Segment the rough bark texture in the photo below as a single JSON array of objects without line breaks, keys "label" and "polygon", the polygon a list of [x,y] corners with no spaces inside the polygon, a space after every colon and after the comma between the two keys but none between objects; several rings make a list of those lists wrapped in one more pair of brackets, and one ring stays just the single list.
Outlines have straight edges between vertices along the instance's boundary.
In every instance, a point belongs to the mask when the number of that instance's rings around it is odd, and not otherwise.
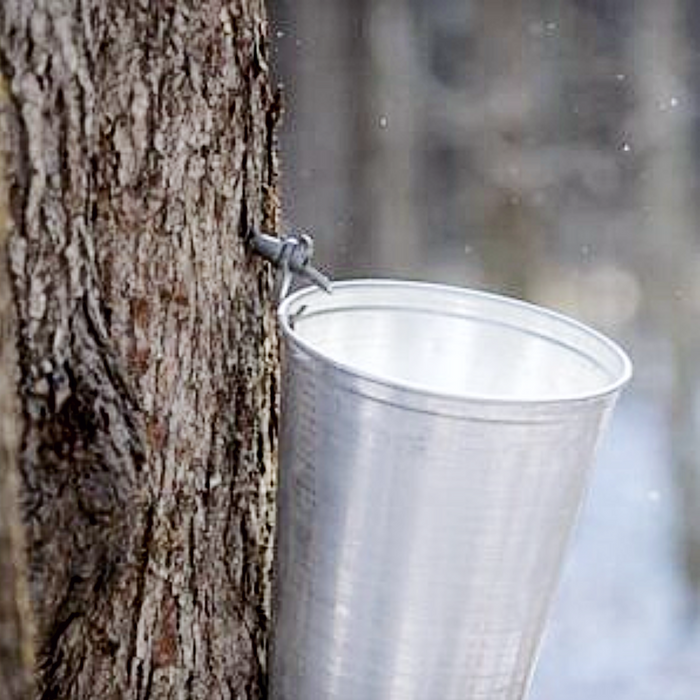
[{"label": "rough bark texture", "polygon": [[[16,356],[14,344],[14,317],[6,247],[8,231],[7,196],[3,175],[4,168],[0,159],[0,699],[5,700],[25,700],[29,697],[31,673],[34,664],[31,613],[27,584],[25,547],[18,496],[17,454],[19,443],[18,408],[15,387]],[[7,85],[0,79],[0,105],[7,101]],[[4,136],[0,130],[0,143]]]},{"label": "rough bark texture", "polygon": [[264,695],[267,596],[276,436],[276,346],[268,273],[246,255],[242,234],[250,224],[276,226],[274,131],[277,108],[268,86],[266,21],[262,0],[196,3],[173,0],[154,3],[87,0],[8,0],[0,5],[0,64],[10,86],[12,105],[2,116],[8,133],[13,229],[10,252],[18,328],[19,386],[24,424],[19,461],[30,557],[31,584],[38,631],[39,697],[47,699],[257,698]]}]

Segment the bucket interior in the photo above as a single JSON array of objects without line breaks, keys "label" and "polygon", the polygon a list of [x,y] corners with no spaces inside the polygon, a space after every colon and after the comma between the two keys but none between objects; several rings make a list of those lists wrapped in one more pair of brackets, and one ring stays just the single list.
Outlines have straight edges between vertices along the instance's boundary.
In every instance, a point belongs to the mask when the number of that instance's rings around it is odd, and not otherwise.
[{"label": "bucket interior", "polygon": [[527,402],[582,400],[613,392],[629,379],[632,366],[623,351],[609,339],[564,316],[514,299],[469,290],[412,282],[376,281],[336,282],[330,295],[311,287],[291,295],[280,308],[281,323],[288,337],[316,356],[345,371],[410,390],[477,400]]}]

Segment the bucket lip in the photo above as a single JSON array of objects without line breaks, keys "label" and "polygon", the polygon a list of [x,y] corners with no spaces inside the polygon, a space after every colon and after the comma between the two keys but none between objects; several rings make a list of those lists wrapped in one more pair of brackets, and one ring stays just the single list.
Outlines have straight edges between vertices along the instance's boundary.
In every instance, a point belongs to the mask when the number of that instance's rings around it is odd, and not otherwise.
[{"label": "bucket lip", "polygon": [[[284,299],[277,310],[277,315],[285,336],[311,356],[337,371],[354,378],[395,391],[438,400],[463,404],[515,407],[527,406],[550,407],[586,403],[603,399],[620,391],[632,379],[633,367],[631,359],[618,343],[588,325],[557,311],[507,295],[459,286],[413,280],[370,278],[358,278],[333,282],[331,294],[346,289],[397,289],[422,290],[467,297],[503,304],[545,317],[581,332],[599,343],[615,356],[620,365],[619,377],[602,385],[600,389],[549,397],[513,398],[472,393],[454,393],[438,391],[410,382],[387,378],[358,368],[346,362],[338,361],[303,338],[290,322],[290,311],[306,298],[317,296],[324,299],[328,293],[310,285],[297,290]],[[577,352],[576,348],[566,345],[573,352]],[[551,342],[558,342],[553,338],[547,338]],[[589,359],[595,359],[588,354]]]}]

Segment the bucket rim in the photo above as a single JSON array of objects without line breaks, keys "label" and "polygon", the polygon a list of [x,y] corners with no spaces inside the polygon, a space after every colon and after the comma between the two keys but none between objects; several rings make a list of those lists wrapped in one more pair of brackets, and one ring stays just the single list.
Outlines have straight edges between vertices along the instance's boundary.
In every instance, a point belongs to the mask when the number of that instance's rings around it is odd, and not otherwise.
[{"label": "bucket rim", "polygon": [[[306,307],[302,302],[315,297],[328,299],[328,293],[311,285],[300,288],[285,298],[277,309],[277,316],[284,336],[313,358],[334,370],[352,378],[397,392],[452,403],[498,407],[554,407],[588,403],[602,400],[618,393],[633,377],[633,364],[629,356],[618,343],[596,329],[565,314],[537,304],[503,294],[453,285],[405,279],[355,278],[333,282],[331,294],[350,289],[396,289],[404,288],[414,292],[421,291],[459,296],[503,305],[529,313],[533,313],[579,332],[600,344],[617,360],[620,368],[615,378],[601,385],[598,389],[552,396],[535,396],[531,398],[499,396],[465,392],[446,392],[428,388],[411,382],[382,376],[376,373],[358,368],[350,363],[337,360],[303,337],[294,327],[295,320],[301,317]],[[593,360],[592,356],[564,343],[560,343],[571,352],[578,352]],[[558,343],[555,338],[545,336],[549,342]]]}]

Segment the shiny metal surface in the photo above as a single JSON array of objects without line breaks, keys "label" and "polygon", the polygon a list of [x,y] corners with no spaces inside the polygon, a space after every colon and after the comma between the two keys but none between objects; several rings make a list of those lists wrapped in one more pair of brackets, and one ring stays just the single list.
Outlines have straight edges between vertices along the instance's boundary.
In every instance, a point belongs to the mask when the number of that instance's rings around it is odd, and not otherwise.
[{"label": "shiny metal surface", "polygon": [[615,344],[575,322],[521,302],[464,290],[413,283],[362,281],[335,284],[332,296],[310,288],[296,293],[279,308],[284,341],[281,456],[274,600],[274,632],[270,658],[272,700],[516,700],[524,697],[569,535],[577,515],[600,432],[632,367]]}]

